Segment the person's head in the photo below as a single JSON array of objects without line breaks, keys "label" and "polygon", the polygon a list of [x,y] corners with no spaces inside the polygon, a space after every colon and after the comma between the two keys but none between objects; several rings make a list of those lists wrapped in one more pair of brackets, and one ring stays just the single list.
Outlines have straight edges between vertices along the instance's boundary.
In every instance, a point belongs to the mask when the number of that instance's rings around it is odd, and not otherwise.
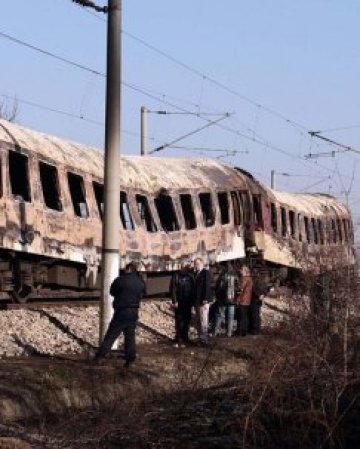
[{"label": "person's head", "polygon": [[204,267],[204,260],[201,258],[196,258],[194,262],[194,267],[196,271],[201,271]]},{"label": "person's head", "polygon": [[226,261],[226,266],[225,270],[228,272],[230,272],[230,273],[234,271],[234,267],[232,263],[229,260],[227,263]]},{"label": "person's head", "polygon": [[249,267],[246,265],[242,265],[241,269],[240,270],[242,276],[250,276],[251,274]]},{"label": "person's head", "polygon": [[187,261],[183,261],[180,266],[180,272],[184,274],[189,272],[190,270],[190,263]]},{"label": "person's head", "polygon": [[125,272],[128,273],[136,273],[137,271],[137,265],[133,262],[128,263],[125,267]]}]

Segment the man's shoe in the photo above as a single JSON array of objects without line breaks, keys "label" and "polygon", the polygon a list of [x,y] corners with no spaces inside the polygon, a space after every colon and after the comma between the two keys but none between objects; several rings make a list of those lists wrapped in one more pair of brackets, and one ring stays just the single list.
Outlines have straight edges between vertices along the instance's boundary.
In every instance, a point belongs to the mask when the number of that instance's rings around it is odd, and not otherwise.
[{"label": "man's shoe", "polygon": [[129,358],[131,359],[126,359],[124,367],[125,366],[127,368],[129,368],[131,364],[135,362],[136,358]]}]

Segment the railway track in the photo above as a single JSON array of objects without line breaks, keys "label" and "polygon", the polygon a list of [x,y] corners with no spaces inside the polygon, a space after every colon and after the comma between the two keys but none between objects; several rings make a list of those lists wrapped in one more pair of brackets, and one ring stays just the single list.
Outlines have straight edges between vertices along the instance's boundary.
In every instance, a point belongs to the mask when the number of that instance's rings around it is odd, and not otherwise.
[{"label": "railway track", "polygon": [[[76,299],[72,298],[45,298],[38,299],[24,303],[0,302],[0,310],[17,310],[24,309],[29,310],[39,308],[68,307],[80,307],[99,306],[100,301],[100,297],[86,298],[80,298]],[[143,297],[143,301],[148,302],[155,300],[167,300],[169,299],[163,296],[160,298],[152,295],[152,296]]]}]

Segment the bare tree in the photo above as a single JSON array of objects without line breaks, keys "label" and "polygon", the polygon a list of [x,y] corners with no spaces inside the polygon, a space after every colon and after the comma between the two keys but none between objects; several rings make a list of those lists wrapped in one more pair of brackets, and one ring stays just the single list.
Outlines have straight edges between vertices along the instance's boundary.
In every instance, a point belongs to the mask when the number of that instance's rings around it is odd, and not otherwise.
[{"label": "bare tree", "polygon": [[19,111],[18,105],[18,101],[16,97],[11,100],[7,98],[3,97],[3,98],[0,102],[0,119],[4,119],[10,122],[15,122],[17,119]]}]

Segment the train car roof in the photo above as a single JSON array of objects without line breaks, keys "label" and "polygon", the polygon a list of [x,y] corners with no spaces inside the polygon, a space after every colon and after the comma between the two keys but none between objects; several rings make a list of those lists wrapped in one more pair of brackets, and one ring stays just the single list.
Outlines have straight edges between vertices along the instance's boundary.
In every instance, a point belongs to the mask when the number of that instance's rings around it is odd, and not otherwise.
[{"label": "train car roof", "polygon": [[290,209],[293,208],[299,212],[306,214],[318,216],[322,216],[327,213],[327,214],[350,215],[347,207],[334,197],[326,194],[314,193],[292,193],[282,192],[275,190],[271,190],[272,193],[277,201],[282,204],[287,205]]},{"label": "train car roof", "polygon": [[[210,159],[200,158],[174,158],[129,156],[121,156],[121,185],[125,187],[130,186],[141,190],[155,192],[163,189],[200,188],[224,188],[239,187],[239,181],[246,183],[245,176],[226,165]],[[103,178],[103,153],[98,149],[39,132],[31,130],[5,120],[0,120],[0,142],[4,142],[19,149],[23,149],[36,153],[41,157],[80,172],[88,173],[98,178]]]}]

